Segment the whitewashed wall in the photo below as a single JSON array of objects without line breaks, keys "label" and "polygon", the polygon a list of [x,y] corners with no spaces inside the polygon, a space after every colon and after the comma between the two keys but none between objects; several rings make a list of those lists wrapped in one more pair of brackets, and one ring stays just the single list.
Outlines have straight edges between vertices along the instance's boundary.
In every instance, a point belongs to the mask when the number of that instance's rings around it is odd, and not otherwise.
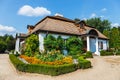
[{"label": "whitewashed wall", "polygon": [[[44,38],[45,38],[47,34],[45,33],[39,33],[39,48],[40,52],[43,52],[44,50]],[[56,34],[50,34],[56,38],[59,36],[60,36],[64,39],[66,39],[70,37],[69,35]],[[67,54],[67,51],[65,50],[63,50],[63,53]]]},{"label": "whitewashed wall", "polygon": [[[98,41],[103,43],[103,50],[107,50],[109,46],[108,44],[108,40],[99,39]],[[100,49],[99,48],[99,50],[100,50]]]},{"label": "whitewashed wall", "polygon": [[43,52],[44,50],[44,39],[46,36],[46,34],[44,33],[39,33],[39,48],[40,52]]}]

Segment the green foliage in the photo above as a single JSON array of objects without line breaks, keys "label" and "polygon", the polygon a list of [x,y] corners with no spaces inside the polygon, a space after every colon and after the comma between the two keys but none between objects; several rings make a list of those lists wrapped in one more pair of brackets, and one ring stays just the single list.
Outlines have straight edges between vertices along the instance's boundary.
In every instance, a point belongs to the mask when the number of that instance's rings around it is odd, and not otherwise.
[{"label": "green foliage", "polygon": [[36,56],[36,58],[37,58],[43,61],[48,61],[53,62],[51,61],[59,60],[63,59],[64,55],[59,52],[61,51],[52,50],[54,51],[49,52],[46,54],[41,54]]},{"label": "green foliage", "polygon": [[50,51],[56,49],[56,42],[57,44],[56,40],[57,42],[56,38],[49,34],[48,35],[44,40],[44,46],[46,51]]},{"label": "green foliage", "polygon": [[111,29],[110,38],[110,46],[113,48],[120,49],[120,34],[119,29],[114,27],[114,28]]},{"label": "green foliage", "polygon": [[86,58],[93,58],[92,52],[88,51],[87,51],[85,55]]},{"label": "green foliage", "polygon": [[64,40],[60,37],[62,36],[59,36],[56,38],[50,34],[45,38],[44,43],[45,49],[46,51],[59,50],[62,52],[62,50],[64,46]]},{"label": "green foliage", "polygon": [[31,36],[30,34],[30,38],[29,36],[25,41],[25,54],[28,56],[34,56],[35,54],[35,52],[39,52],[39,40],[37,35],[33,34]]},{"label": "green foliage", "polygon": [[17,69],[20,71],[24,72],[37,73],[49,75],[55,76],[66,73],[71,72],[76,70],[76,65],[75,64],[71,64],[57,65],[58,66],[52,65],[48,65],[38,64],[40,65],[36,64],[26,64],[20,61],[17,57],[12,54],[10,54],[9,57],[11,61],[16,68]]},{"label": "green foliage", "polygon": [[57,39],[57,45],[56,43],[57,47],[57,51],[58,50],[62,51],[65,45],[64,46],[64,41],[61,36],[58,36]]},{"label": "green foliage", "polygon": [[109,38],[109,44],[110,48],[120,49],[120,30],[118,26],[118,28],[114,27],[112,29],[108,30],[104,30],[103,33],[105,35]]},{"label": "green foliage", "polygon": [[19,70],[21,70],[22,65],[24,65],[24,63],[17,58],[14,54],[9,54],[10,61],[12,62],[15,67]]},{"label": "green foliage", "polygon": [[101,50],[100,53],[101,57],[102,56],[114,55],[113,52],[110,52],[105,50]]},{"label": "green foliage", "polygon": [[78,58],[78,68],[82,69],[86,69],[91,67],[91,62],[83,58],[85,57],[81,56]]},{"label": "green foliage", "polygon": [[6,51],[4,50],[8,50],[9,51],[14,49],[15,47],[15,38],[11,35],[9,35],[5,34],[4,36],[0,36],[0,53]]},{"label": "green foliage", "polygon": [[92,18],[87,20],[86,23],[88,25],[93,27],[97,29],[101,32],[103,33],[103,30],[106,30],[104,29],[109,30],[111,26],[111,22],[110,22],[107,20],[101,20],[100,16],[99,18]]},{"label": "green foliage", "polygon": [[116,53],[116,55],[120,55],[120,48]]},{"label": "green foliage", "polygon": [[1,40],[0,41],[0,52],[4,52],[5,51],[7,46],[5,42]]},{"label": "green foliage", "polygon": [[66,41],[66,45],[67,49],[68,50],[70,55],[72,55],[81,54],[82,52],[82,48],[83,44],[81,40],[81,39],[78,38],[74,36],[71,37],[67,39],[69,40]]}]

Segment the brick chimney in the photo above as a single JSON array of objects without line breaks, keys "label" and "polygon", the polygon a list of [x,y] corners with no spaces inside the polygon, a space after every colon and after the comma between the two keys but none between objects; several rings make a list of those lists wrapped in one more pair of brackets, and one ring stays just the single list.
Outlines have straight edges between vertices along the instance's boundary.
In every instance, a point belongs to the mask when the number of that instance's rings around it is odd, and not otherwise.
[{"label": "brick chimney", "polygon": [[31,33],[34,28],[34,26],[32,25],[27,25],[28,33]]}]

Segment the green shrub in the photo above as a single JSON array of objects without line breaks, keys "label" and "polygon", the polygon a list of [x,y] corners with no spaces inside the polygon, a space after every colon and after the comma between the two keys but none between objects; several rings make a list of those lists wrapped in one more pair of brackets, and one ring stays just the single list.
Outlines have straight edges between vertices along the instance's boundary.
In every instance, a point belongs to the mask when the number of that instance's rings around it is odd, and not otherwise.
[{"label": "green shrub", "polygon": [[73,59],[79,59],[77,58],[81,56],[85,59],[86,59],[86,55],[84,54],[79,54],[75,55],[69,55],[72,56]]},{"label": "green shrub", "polygon": [[115,53],[117,54],[115,55],[120,55],[120,51],[119,51]]},{"label": "green shrub", "polygon": [[114,55],[113,52],[109,52],[105,50],[101,50],[100,53],[101,57],[102,56]]},{"label": "green shrub", "polygon": [[[23,49],[25,45],[25,48],[22,52],[26,52],[21,54],[24,54],[28,56],[34,56],[36,51],[39,51],[39,42],[38,35],[33,34],[31,35],[27,38],[26,37],[25,44],[23,47]],[[25,50],[26,51],[24,51],[24,50]]]},{"label": "green shrub", "polygon": [[66,47],[69,53],[69,55],[75,55],[83,53],[82,52],[82,48],[83,44],[82,40],[75,36],[72,36],[66,40]]},{"label": "green shrub", "polygon": [[85,55],[87,59],[88,58],[93,58],[92,52],[88,51],[87,51]]},{"label": "green shrub", "polygon": [[91,62],[83,58],[85,57],[81,56],[78,58],[78,68],[82,69],[86,69],[91,67]]},{"label": "green shrub", "polygon": [[15,55],[11,54],[10,53],[9,57],[11,61],[16,68],[17,69],[20,71],[34,73],[38,73],[43,74],[50,75],[54,76],[66,73],[71,72],[76,70],[76,65],[74,64],[70,64],[58,65],[54,66],[56,65],[52,65],[38,64],[26,64],[19,60]]}]

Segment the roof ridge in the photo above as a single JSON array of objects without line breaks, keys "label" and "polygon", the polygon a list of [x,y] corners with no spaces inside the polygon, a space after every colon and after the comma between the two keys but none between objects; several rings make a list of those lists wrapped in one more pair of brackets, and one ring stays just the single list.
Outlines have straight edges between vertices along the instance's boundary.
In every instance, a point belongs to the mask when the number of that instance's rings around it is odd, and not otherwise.
[{"label": "roof ridge", "polygon": [[47,18],[50,18],[60,20],[70,22],[75,23],[75,21],[71,19],[59,16],[46,16],[46,17],[42,19],[37,23],[33,26],[36,26],[37,25]]},{"label": "roof ridge", "polygon": [[69,22],[73,22],[74,24],[75,21],[71,19],[65,17],[57,16],[47,16],[50,18],[61,20]]}]

